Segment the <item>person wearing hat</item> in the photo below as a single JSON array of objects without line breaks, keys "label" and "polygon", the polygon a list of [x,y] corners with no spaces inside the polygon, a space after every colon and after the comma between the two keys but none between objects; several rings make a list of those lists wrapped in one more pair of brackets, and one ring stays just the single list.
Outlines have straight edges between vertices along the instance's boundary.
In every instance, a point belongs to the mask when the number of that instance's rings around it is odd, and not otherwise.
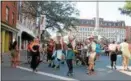
[{"label": "person wearing hat", "polygon": [[91,75],[94,73],[94,67],[96,54],[96,43],[94,41],[94,37],[92,35],[89,39],[90,41],[90,45],[88,49],[89,49],[89,54],[90,52],[89,58],[88,62],[89,60],[88,64],[89,64],[88,70],[89,70],[88,74]]}]

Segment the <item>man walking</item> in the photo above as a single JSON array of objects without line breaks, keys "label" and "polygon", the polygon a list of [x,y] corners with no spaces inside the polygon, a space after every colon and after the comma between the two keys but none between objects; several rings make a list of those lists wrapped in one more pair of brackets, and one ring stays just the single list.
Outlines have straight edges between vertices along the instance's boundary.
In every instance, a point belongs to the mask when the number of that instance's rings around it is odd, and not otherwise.
[{"label": "man walking", "polygon": [[91,75],[94,73],[95,60],[96,56],[96,43],[94,41],[94,37],[92,36],[88,39],[90,40],[89,53],[90,53],[88,63],[89,65],[88,70],[89,70],[88,74]]}]

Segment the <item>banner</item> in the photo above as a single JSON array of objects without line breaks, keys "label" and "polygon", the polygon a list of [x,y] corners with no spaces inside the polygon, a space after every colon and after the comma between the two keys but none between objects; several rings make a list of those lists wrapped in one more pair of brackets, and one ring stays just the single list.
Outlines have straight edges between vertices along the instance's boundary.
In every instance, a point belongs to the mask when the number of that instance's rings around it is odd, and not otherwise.
[{"label": "banner", "polygon": [[46,15],[41,15],[40,22],[40,30],[45,30],[46,24]]}]

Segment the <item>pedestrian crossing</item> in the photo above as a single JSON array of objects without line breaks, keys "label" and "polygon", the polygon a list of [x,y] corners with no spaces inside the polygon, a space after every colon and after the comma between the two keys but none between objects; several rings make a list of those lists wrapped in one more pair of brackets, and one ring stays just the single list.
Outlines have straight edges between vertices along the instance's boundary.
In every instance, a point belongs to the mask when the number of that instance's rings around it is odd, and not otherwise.
[{"label": "pedestrian crossing", "polygon": [[[129,71],[125,71],[123,70],[123,66],[116,66],[117,70],[118,71],[127,75],[131,76],[131,66],[127,67],[129,68]],[[108,66],[106,67],[111,69],[111,66]]]}]

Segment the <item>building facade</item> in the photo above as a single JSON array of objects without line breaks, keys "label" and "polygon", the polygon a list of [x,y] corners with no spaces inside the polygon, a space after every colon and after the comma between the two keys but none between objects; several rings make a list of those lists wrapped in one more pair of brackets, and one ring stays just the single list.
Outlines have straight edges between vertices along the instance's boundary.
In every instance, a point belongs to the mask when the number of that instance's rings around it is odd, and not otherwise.
[{"label": "building facade", "polygon": [[[110,42],[113,41],[121,42],[126,36],[125,22],[123,21],[106,21],[101,18],[99,20],[99,25],[98,34],[103,37],[109,40]],[[94,30],[95,26],[95,18],[93,19],[80,19],[80,24],[81,25],[77,26],[77,30],[72,30],[73,35],[75,35],[77,40],[79,41],[83,41],[87,39],[86,38],[90,36]]]},{"label": "building facade", "polygon": [[[19,30],[18,36],[19,48],[22,49],[26,49],[28,42],[34,40],[32,39],[36,37],[35,31],[36,29],[36,15],[35,17],[36,13],[36,12],[34,8],[32,7],[28,7],[30,6],[30,2],[26,1],[19,1],[17,6],[18,8],[18,14],[17,23],[17,27]],[[34,14],[34,16],[30,15],[33,14]]]},{"label": "building facade", "polygon": [[131,26],[126,26],[126,38],[131,44]]},{"label": "building facade", "polygon": [[17,20],[16,22],[17,16],[17,2],[15,1],[2,1],[1,4],[2,9],[1,7],[1,14],[2,12],[1,17],[1,41],[2,51],[1,49],[2,53],[9,52],[9,47],[10,43],[11,43],[15,40],[17,39],[17,35],[18,29],[16,28],[16,24]]}]

